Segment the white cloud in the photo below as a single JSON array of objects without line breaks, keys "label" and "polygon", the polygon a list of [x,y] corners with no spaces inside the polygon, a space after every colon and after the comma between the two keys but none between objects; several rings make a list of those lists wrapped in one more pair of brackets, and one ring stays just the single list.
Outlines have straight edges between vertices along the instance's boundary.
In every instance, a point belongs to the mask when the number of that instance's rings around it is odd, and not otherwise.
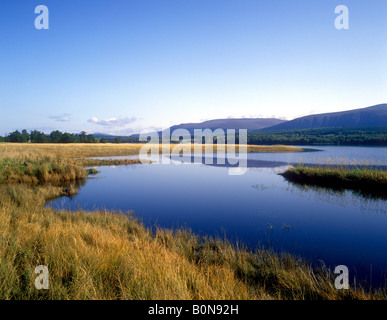
[{"label": "white cloud", "polygon": [[61,114],[63,115],[55,116],[50,116],[49,118],[59,122],[67,122],[71,120],[71,115],[69,114]]},{"label": "white cloud", "polygon": [[248,119],[265,118],[274,118],[283,120],[287,120],[288,119],[287,116],[280,114],[241,114],[237,115],[230,115],[226,118],[229,119]]},{"label": "white cloud", "polygon": [[103,130],[103,133],[120,136],[129,136],[133,134],[137,134],[149,132],[156,132],[161,131],[164,129],[160,127],[145,127],[137,126],[139,127],[134,127],[117,130],[112,129],[110,128]]},{"label": "white cloud", "polygon": [[123,127],[136,121],[137,120],[135,117],[129,118],[128,117],[124,118],[113,118],[102,120],[97,119],[99,118],[93,117],[92,118],[87,121],[89,122],[98,125],[103,126],[108,128]]}]

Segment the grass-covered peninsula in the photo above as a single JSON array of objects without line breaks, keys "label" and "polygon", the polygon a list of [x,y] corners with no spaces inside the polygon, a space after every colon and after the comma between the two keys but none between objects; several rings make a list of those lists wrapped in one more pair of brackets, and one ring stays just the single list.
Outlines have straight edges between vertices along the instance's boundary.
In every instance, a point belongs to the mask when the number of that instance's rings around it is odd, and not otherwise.
[{"label": "grass-covered peninsula", "polygon": [[296,165],[298,166],[288,168],[285,172],[281,173],[288,181],[294,182],[299,184],[325,187],[335,189],[346,189],[355,191],[363,195],[387,198],[387,171],[382,168],[368,168],[363,166],[358,168],[351,166],[342,165],[336,166],[326,166],[310,167],[302,165]]},{"label": "grass-covered peninsula", "polygon": [[[0,299],[386,299],[386,294],[382,289],[367,293],[363,289],[335,290],[332,271],[325,268],[313,268],[309,263],[288,254],[279,255],[263,249],[252,251],[242,246],[235,246],[224,240],[199,237],[186,230],[168,230],[158,229],[154,232],[147,229],[130,213],[104,211],[84,212],[57,211],[44,207],[46,200],[55,197],[76,192],[76,185],[84,180],[88,174],[84,160],[88,156],[127,155],[136,153],[136,148],[131,146],[116,146],[97,149],[71,145],[58,147],[47,145],[21,147],[7,144],[0,144],[1,181],[0,190]],[[34,271],[37,265],[46,265],[50,273],[50,290],[36,290],[34,283],[36,277]]]}]

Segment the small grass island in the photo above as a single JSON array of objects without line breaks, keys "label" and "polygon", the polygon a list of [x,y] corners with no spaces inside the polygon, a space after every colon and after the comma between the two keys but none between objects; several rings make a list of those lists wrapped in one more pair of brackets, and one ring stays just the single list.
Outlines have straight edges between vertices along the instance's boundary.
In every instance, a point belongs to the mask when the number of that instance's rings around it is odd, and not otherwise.
[{"label": "small grass island", "polygon": [[333,189],[347,189],[355,191],[365,195],[387,198],[387,173],[386,168],[362,167],[355,167],[347,165],[342,165],[334,166],[330,165],[324,166],[314,166],[296,165],[298,166],[288,168],[286,171],[280,174],[289,181],[304,185],[311,185],[325,187]]}]

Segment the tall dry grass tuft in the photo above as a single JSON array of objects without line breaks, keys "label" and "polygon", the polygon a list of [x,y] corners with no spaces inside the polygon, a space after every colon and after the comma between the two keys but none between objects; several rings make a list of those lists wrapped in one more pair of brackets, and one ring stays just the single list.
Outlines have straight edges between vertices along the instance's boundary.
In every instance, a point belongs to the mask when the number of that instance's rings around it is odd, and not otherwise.
[{"label": "tall dry grass tuft", "polygon": [[0,183],[26,183],[35,185],[38,184],[43,184],[48,182],[53,183],[59,183],[83,179],[87,177],[87,171],[73,160],[69,159],[63,159],[56,157],[32,155],[27,156],[19,157],[4,157],[0,159]]}]

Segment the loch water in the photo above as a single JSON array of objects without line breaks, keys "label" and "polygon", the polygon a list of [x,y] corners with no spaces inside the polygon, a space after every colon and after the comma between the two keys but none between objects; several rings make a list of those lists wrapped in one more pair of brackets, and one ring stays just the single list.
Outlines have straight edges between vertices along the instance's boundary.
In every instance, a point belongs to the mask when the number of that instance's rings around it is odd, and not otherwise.
[{"label": "loch water", "polygon": [[338,265],[347,265],[350,271],[350,281],[367,281],[372,285],[383,283],[387,275],[387,201],[382,198],[374,198],[360,195],[353,191],[301,186],[287,181],[278,173],[286,169],[289,164],[300,163],[318,164],[351,162],[356,164],[386,166],[387,158],[387,147],[371,147],[311,146],[306,148],[320,151],[296,153],[248,153],[249,167],[244,175],[229,175],[227,167],[214,165],[194,164],[186,159],[170,165],[158,163],[98,168],[100,173],[86,181],[74,197],[65,197],[50,201],[46,205],[56,209],[87,210],[104,209],[130,211],[148,227],[178,228],[185,227],[200,235],[226,238],[231,241],[240,243],[251,248],[269,248],[279,252],[287,252],[299,256],[316,265],[324,264],[332,268]]}]

